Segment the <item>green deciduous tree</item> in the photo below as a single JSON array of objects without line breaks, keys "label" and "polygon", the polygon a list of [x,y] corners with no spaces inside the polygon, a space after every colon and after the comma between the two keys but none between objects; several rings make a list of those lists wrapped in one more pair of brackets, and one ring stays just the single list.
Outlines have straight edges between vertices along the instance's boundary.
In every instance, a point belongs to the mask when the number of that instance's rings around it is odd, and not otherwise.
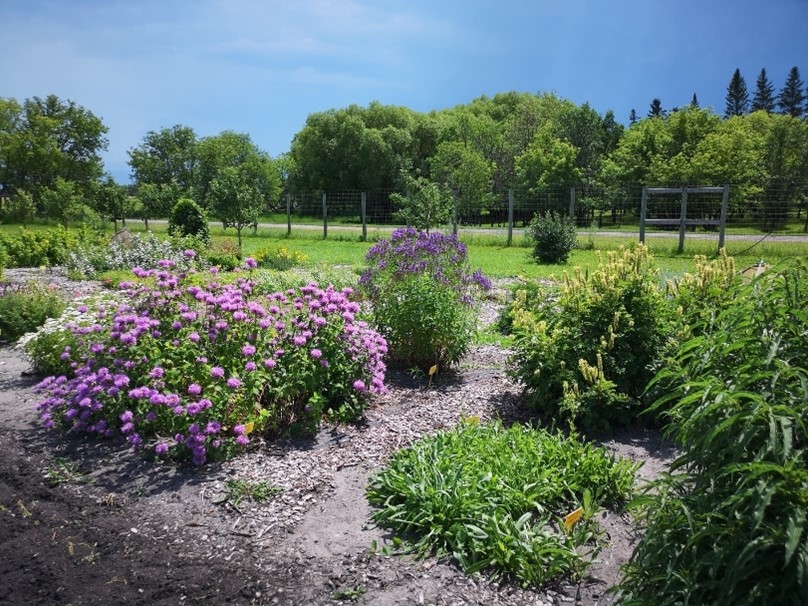
[{"label": "green deciduous tree", "polygon": [[452,215],[453,205],[453,199],[451,193],[444,187],[435,182],[420,176],[414,177],[406,174],[401,177],[405,185],[405,194],[393,193],[390,200],[399,208],[394,214],[395,219],[405,223],[409,226],[428,233],[431,228],[447,224]]},{"label": "green deciduous tree", "polygon": [[32,195],[24,190],[18,190],[10,199],[4,211],[3,216],[5,220],[11,223],[20,223],[24,228],[35,217],[36,211],[36,206]]},{"label": "green deciduous tree", "polygon": [[204,208],[212,210],[214,206],[214,200],[209,197],[213,183],[225,170],[234,169],[226,179],[230,180],[235,173],[243,182],[243,186],[251,188],[256,194],[256,203],[260,212],[277,206],[281,190],[281,179],[279,171],[272,159],[252,142],[248,134],[225,131],[216,136],[203,138],[197,145],[198,163],[197,180],[194,199]]},{"label": "green deciduous tree", "polygon": [[94,210],[102,216],[114,220],[116,232],[117,230],[117,221],[120,219],[124,228],[127,215],[132,211],[133,204],[128,192],[128,187],[117,184],[111,176],[107,175],[103,181],[97,183],[92,194],[93,205]]},{"label": "green deciduous tree", "polygon": [[353,105],[342,109],[310,114],[303,128],[293,139],[290,152],[295,166],[292,181],[295,187],[302,190],[335,191],[350,189],[363,190],[396,187],[402,170],[409,170],[413,165],[423,166],[423,159],[413,159],[415,146],[429,143],[429,138],[413,137],[418,121],[414,112],[404,107],[386,106],[374,101],[366,108]]},{"label": "green deciduous tree", "polygon": [[748,112],[749,104],[748,92],[745,80],[741,74],[739,69],[736,69],[727,88],[724,118],[728,118],[734,116],[744,115]]},{"label": "green deciduous tree", "polygon": [[261,193],[249,176],[244,174],[240,168],[235,166],[229,166],[222,169],[212,181],[209,188],[208,196],[213,214],[222,221],[225,228],[233,227],[237,230],[238,247],[241,252],[242,240],[242,231],[244,227],[256,224],[264,203]]},{"label": "green deciduous tree", "polygon": [[142,216],[148,230],[148,220],[151,218],[167,218],[176,202],[182,197],[182,190],[174,181],[167,184],[161,184],[145,183],[140,186],[137,191],[137,196],[140,201],[142,209]]},{"label": "green deciduous tree", "polygon": [[170,128],[164,128],[158,131],[149,131],[139,146],[128,151],[129,163],[135,184],[140,185],[147,183],[160,186],[176,183],[183,194],[188,195],[192,193],[195,184],[197,165],[196,150],[197,138],[192,128],[180,125],[176,125]]},{"label": "green deciduous tree", "polygon": [[551,133],[549,127],[545,127],[536,134],[533,141],[524,153],[516,159],[517,177],[520,185],[532,193],[536,193],[547,187],[576,184],[581,178],[581,170],[575,166],[579,150],[569,142],[560,140]]},{"label": "green deciduous tree", "polygon": [[99,154],[107,148],[107,127],[89,111],[69,100],[65,101],[54,95],[50,95],[45,98],[33,97],[20,104],[12,99],[3,99],[0,103],[0,179],[5,189],[12,193],[23,188],[33,194],[36,202],[44,189],[54,187],[57,179],[73,182],[80,193],[88,193],[103,171],[103,165]]},{"label": "green deciduous tree", "polygon": [[493,164],[485,159],[479,151],[458,141],[446,141],[439,144],[431,163],[432,178],[456,197],[458,210],[458,221],[481,223],[482,214],[487,213],[492,200],[492,186]]},{"label": "green deciduous tree", "polygon": [[57,177],[52,187],[44,188],[41,192],[41,204],[47,218],[58,222],[63,225],[81,218],[84,204],[84,200],[74,182],[66,180],[61,177]]}]

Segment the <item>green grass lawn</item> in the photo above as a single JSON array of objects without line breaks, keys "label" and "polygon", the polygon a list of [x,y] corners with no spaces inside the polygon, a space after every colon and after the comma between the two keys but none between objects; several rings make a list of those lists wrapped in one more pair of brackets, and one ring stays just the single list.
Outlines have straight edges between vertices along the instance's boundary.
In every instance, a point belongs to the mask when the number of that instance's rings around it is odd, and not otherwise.
[{"label": "green grass lawn", "polygon": [[[599,236],[588,230],[579,231],[579,249],[572,252],[568,263],[563,265],[547,265],[535,263],[531,255],[532,245],[521,228],[513,231],[513,245],[508,247],[505,235],[474,232],[460,232],[461,240],[468,245],[470,266],[474,269],[480,268],[487,275],[494,278],[514,277],[556,279],[577,266],[591,271],[598,266],[599,256],[636,242],[636,234],[621,236]],[[368,227],[368,241],[361,241],[359,230],[329,230],[328,239],[323,239],[322,229],[296,229],[288,236],[284,227],[261,229],[255,234],[249,228],[242,231],[243,255],[249,256],[262,249],[282,247],[305,255],[307,265],[315,266],[320,264],[349,266],[358,273],[364,266],[364,256],[374,242],[389,235],[389,229]],[[664,278],[676,277],[694,269],[694,255],[701,254],[711,257],[717,253],[717,237],[709,240],[686,238],[684,253],[677,253],[678,238],[647,238],[646,243],[652,252]],[[738,268],[742,269],[761,260],[773,264],[783,258],[797,256],[808,257],[808,241],[787,243],[767,241],[762,233],[757,240],[728,240],[726,246],[730,255],[735,257]],[[236,241],[235,229],[223,230],[220,225],[211,227],[211,235],[215,241],[227,240]],[[142,221],[129,221],[126,227],[133,232],[143,232],[145,228]],[[0,233],[15,234],[21,227],[17,225],[0,225]],[[151,222],[150,229],[157,233],[165,233],[166,224]],[[35,230],[47,229],[47,226],[34,224],[28,227]]]}]

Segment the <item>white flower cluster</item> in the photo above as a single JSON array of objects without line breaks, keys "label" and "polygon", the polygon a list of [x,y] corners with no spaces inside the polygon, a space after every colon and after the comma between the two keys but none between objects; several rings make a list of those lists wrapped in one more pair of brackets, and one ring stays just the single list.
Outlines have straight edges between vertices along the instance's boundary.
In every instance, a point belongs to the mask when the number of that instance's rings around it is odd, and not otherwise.
[{"label": "white flower cluster", "polygon": [[134,233],[127,242],[119,241],[113,241],[108,246],[88,248],[70,252],[66,263],[66,267],[69,273],[87,278],[93,278],[104,271],[127,270],[137,266],[146,269],[156,268],[159,260],[172,260],[181,268],[187,267],[192,263],[199,263],[198,257],[193,260],[184,253],[184,248],[178,247],[168,240],[162,239],[150,232],[143,236]]}]

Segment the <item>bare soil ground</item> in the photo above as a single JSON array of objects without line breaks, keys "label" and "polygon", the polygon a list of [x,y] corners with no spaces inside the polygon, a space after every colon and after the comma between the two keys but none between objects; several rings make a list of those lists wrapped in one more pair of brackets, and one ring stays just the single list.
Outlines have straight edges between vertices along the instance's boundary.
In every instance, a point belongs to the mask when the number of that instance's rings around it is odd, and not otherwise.
[{"label": "bare soil ground", "polygon": [[[598,518],[608,543],[582,581],[563,579],[551,587],[524,589],[462,574],[450,561],[385,555],[391,538],[383,529],[372,528],[363,489],[369,475],[382,466],[388,454],[427,434],[452,426],[463,416],[478,415],[481,419],[524,420],[518,388],[503,372],[507,353],[493,346],[477,346],[458,371],[430,387],[406,373],[390,373],[390,392],[368,411],[366,422],[359,426],[325,427],[315,439],[266,443],[232,461],[195,468],[151,463],[122,445],[54,434],[40,427],[35,412],[35,378],[27,375],[28,364],[17,350],[0,346],[0,605],[205,604],[375,604],[500,604],[505,605],[610,604],[614,598],[605,591],[615,582],[637,539],[637,531],[626,513],[603,511]],[[674,453],[656,432],[633,429],[603,442],[618,454],[645,462],[640,474],[651,478],[664,469]],[[225,500],[227,481],[267,481],[281,490],[278,495],[264,502]]]}]

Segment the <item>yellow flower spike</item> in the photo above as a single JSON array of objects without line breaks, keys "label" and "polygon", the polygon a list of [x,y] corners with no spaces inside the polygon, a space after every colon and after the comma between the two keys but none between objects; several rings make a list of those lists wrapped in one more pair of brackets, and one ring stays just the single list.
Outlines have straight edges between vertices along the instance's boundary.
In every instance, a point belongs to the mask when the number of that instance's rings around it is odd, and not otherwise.
[{"label": "yellow flower spike", "polygon": [[583,509],[584,508],[580,507],[575,510],[564,517],[563,523],[567,531],[570,531],[574,525],[576,523],[580,520],[583,514]]}]

